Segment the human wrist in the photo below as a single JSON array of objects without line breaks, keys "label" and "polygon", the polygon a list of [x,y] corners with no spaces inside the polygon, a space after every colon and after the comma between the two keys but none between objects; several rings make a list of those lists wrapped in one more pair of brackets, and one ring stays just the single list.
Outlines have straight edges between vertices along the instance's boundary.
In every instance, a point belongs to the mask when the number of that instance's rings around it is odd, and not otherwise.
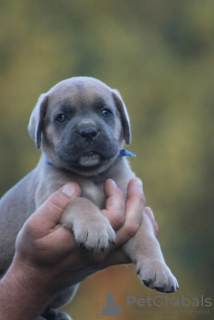
[{"label": "human wrist", "polygon": [[52,297],[54,295],[50,293],[47,288],[48,284],[47,277],[35,266],[31,265],[20,259],[15,257],[10,267],[7,272],[6,277],[6,282],[12,282],[14,287],[16,287],[19,292],[19,295],[22,295],[28,297],[28,299],[39,306],[40,304],[42,309],[46,304]]},{"label": "human wrist", "polygon": [[14,315],[16,315],[16,320],[23,320],[36,319],[41,313],[50,299],[50,295],[49,295],[41,288],[39,286],[40,280],[38,283],[38,275],[24,266],[25,265],[19,264],[16,259],[11,265],[7,272],[1,280],[0,283],[0,319],[9,320],[14,318]]}]

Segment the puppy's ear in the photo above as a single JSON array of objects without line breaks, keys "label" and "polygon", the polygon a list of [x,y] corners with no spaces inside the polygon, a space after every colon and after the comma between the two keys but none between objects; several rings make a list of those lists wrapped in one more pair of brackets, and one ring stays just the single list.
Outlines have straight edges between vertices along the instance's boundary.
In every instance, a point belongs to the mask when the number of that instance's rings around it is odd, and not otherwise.
[{"label": "puppy's ear", "polygon": [[31,115],[28,127],[28,130],[31,137],[35,142],[37,148],[39,149],[41,144],[42,123],[43,118],[44,118],[48,102],[48,95],[46,94],[42,94],[39,98],[37,103]]},{"label": "puppy's ear", "polygon": [[131,143],[131,129],[129,116],[124,102],[118,90],[114,89],[112,91],[113,97],[115,101],[117,108],[121,115],[123,129],[124,135],[124,139],[127,145]]}]

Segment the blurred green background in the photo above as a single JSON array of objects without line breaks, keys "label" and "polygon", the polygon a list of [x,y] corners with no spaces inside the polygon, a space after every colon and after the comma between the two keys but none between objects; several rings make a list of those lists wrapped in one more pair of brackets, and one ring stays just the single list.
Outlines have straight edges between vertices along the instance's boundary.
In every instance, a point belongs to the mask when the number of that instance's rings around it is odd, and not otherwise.
[{"label": "blurred green background", "polygon": [[[112,319],[213,319],[213,275],[214,263],[213,246],[214,242],[212,205],[214,187],[213,183],[214,57],[214,0],[182,0],[178,1],[164,0],[157,1],[151,0],[86,0],[36,1],[22,0],[16,1],[0,0],[0,154],[0,190],[2,194],[35,166],[39,158],[40,154],[29,137],[27,130],[28,119],[39,95],[60,80],[74,76],[83,75],[96,77],[120,91],[127,105],[131,119],[133,140],[129,149],[138,155],[136,159],[131,160],[132,168],[143,181],[147,205],[152,207],[160,227],[159,238],[166,261],[178,279],[180,287],[179,292],[167,296],[171,302],[177,299],[180,303],[176,306],[169,302],[160,307],[154,305],[139,307],[136,303],[126,307],[126,296],[141,298],[161,296],[159,302],[167,297],[144,287],[137,278],[133,266],[123,266],[111,268],[91,277],[82,284],[73,302],[65,308],[75,319],[96,319],[100,310],[93,299],[103,293],[112,292],[116,303],[124,308],[119,316],[105,318]],[[212,306],[205,306],[204,298],[211,298]],[[105,300],[101,297],[101,304]]]}]

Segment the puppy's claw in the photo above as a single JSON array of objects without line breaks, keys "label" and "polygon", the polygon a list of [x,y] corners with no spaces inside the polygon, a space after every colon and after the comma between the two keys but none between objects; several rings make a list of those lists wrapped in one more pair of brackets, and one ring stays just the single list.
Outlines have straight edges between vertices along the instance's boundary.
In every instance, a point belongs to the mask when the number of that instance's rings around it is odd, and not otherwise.
[{"label": "puppy's claw", "polygon": [[83,225],[79,223],[76,225],[74,225],[74,233],[76,240],[79,244],[80,245],[81,244],[92,253],[94,252],[92,251],[99,251],[104,252],[106,249],[110,244],[111,243],[115,243],[116,236],[114,231],[109,222],[104,216],[100,215],[96,218],[96,223],[93,218],[85,224]]},{"label": "puppy's claw", "polygon": [[178,283],[176,279],[173,275],[170,270],[164,262],[160,261],[151,261],[148,259],[141,259],[143,260],[137,262],[136,270],[145,286],[149,287],[151,289],[155,289],[160,292],[169,293],[174,292],[179,289],[178,288]]},{"label": "puppy's claw", "polygon": [[168,293],[172,293],[177,291],[178,289],[179,291],[179,287],[177,284],[176,287],[172,286],[171,288],[172,289],[164,292]]},{"label": "puppy's claw", "polygon": [[[149,286],[152,281],[152,279],[147,279],[149,280],[142,280],[145,286],[149,287]],[[139,273],[140,273],[140,272],[139,271]]]},{"label": "puppy's claw", "polygon": [[166,285],[163,285],[163,287],[155,287],[155,291],[156,289],[157,291],[162,293],[167,291],[164,290],[166,289]]}]

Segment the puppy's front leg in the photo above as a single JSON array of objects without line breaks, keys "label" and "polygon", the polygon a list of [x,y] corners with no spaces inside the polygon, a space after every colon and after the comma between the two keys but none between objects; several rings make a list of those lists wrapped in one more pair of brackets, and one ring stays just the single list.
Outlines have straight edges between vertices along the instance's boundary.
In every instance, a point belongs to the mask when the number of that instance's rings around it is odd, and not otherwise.
[{"label": "puppy's front leg", "polygon": [[104,251],[110,244],[115,243],[116,238],[115,233],[108,220],[101,212],[98,207],[89,200],[85,198],[80,197],[72,201],[65,211],[62,217],[61,222],[65,227],[73,231],[76,240],[79,245],[84,245],[88,249],[92,251],[95,250],[100,250]]},{"label": "puppy's front leg", "polygon": [[124,251],[131,259],[136,265],[136,271],[140,278],[143,283],[150,288],[162,292],[175,292],[178,288],[178,283],[176,279],[166,264],[160,247],[159,243],[154,234],[153,228],[149,219],[147,215],[143,212],[141,225],[136,235],[127,242],[124,247]]}]

